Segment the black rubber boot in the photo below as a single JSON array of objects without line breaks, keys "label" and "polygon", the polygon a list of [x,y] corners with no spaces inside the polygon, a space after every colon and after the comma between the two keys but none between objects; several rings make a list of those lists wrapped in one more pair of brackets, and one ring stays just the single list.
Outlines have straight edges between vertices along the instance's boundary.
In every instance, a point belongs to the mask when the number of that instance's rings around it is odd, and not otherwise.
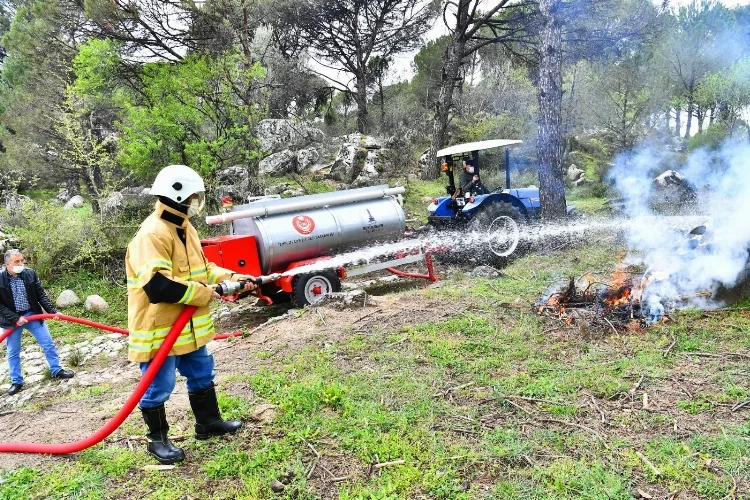
[{"label": "black rubber boot", "polygon": [[146,436],[148,440],[147,451],[157,459],[161,464],[171,464],[185,460],[185,455],[182,449],[175,446],[168,438],[168,426],[164,404],[158,407],[147,409],[141,408],[142,415],[149,430]]},{"label": "black rubber boot", "polygon": [[195,430],[195,438],[201,440],[209,439],[210,437],[219,436],[229,433],[233,434],[242,427],[242,422],[238,421],[224,421],[221,417],[214,385],[213,384],[209,387],[199,392],[189,393],[189,399],[191,407],[196,419]]}]

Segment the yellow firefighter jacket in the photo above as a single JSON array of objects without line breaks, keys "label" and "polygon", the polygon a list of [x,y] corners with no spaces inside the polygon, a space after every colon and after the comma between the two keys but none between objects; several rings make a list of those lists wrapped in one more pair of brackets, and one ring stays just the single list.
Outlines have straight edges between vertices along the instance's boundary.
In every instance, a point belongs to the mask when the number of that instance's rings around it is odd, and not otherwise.
[{"label": "yellow firefighter jacket", "polygon": [[154,212],[146,218],[127,248],[126,261],[128,300],[129,360],[143,363],[152,359],[178,316],[186,305],[199,306],[191,320],[184,328],[170,351],[170,355],[180,355],[195,351],[213,339],[215,332],[208,305],[211,299],[212,287],[206,286],[231,278],[232,272],[207,261],[202,251],[198,234],[185,215],[157,200]]}]

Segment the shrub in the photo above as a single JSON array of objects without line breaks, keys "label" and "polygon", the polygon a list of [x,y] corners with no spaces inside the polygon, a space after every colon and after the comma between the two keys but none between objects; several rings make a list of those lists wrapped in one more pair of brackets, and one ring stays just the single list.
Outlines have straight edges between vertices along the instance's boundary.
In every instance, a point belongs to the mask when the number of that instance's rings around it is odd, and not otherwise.
[{"label": "shrub", "polygon": [[60,206],[49,203],[26,203],[17,214],[1,213],[0,218],[6,222],[5,229],[19,240],[21,250],[42,279],[48,279],[57,274],[75,270],[81,267],[98,268],[100,263],[114,250],[109,240],[102,230],[97,217],[92,215],[90,207],[73,210],[63,210]]}]

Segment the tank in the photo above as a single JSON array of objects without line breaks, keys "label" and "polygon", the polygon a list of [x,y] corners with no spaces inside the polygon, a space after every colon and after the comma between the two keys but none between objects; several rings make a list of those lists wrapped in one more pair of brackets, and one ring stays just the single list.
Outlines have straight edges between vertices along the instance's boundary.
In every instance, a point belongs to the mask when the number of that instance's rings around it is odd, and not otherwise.
[{"label": "tank", "polygon": [[[321,198],[320,207],[261,217],[250,217],[233,220],[231,234],[256,236],[257,249],[261,268],[264,274],[283,271],[293,262],[334,254],[376,242],[395,241],[403,238],[405,227],[405,214],[397,200],[390,195],[382,198],[337,205],[325,206],[325,199]],[[238,211],[246,210],[254,204],[235,207]]]}]

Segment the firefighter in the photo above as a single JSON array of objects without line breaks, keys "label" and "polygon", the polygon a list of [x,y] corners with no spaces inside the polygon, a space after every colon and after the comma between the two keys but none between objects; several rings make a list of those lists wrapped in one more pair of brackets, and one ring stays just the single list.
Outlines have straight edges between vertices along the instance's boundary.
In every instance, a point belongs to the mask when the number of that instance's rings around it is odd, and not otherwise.
[{"label": "firefighter", "polygon": [[463,158],[462,163],[462,169],[459,178],[459,184],[463,193],[464,193],[468,196],[470,192],[475,175],[478,175],[478,168],[475,167],[472,160]]},{"label": "firefighter", "polygon": [[[165,361],[140,401],[139,405],[147,428],[147,451],[162,463],[169,464],[182,461],[186,455],[168,439],[168,425],[164,406],[175,386],[177,371],[186,378],[190,405],[195,417],[195,439],[202,439],[234,433],[243,425],[238,421],[225,421],[221,418],[214,383],[214,359],[205,345],[216,335],[209,309],[210,300],[220,298],[213,285],[227,279],[237,281],[253,277],[237,274],[207,261],[202,251],[198,235],[189,218],[201,213],[205,202],[204,182],[195,171],[185,165],[170,165],[159,172],[149,193],[158,197],[154,212],[144,221],[127,248],[126,263],[128,298],[129,360],[140,363],[140,370],[144,374],[175,320],[186,305],[199,306],[191,320],[183,329]],[[242,291],[252,290],[256,286],[248,282]]]}]

